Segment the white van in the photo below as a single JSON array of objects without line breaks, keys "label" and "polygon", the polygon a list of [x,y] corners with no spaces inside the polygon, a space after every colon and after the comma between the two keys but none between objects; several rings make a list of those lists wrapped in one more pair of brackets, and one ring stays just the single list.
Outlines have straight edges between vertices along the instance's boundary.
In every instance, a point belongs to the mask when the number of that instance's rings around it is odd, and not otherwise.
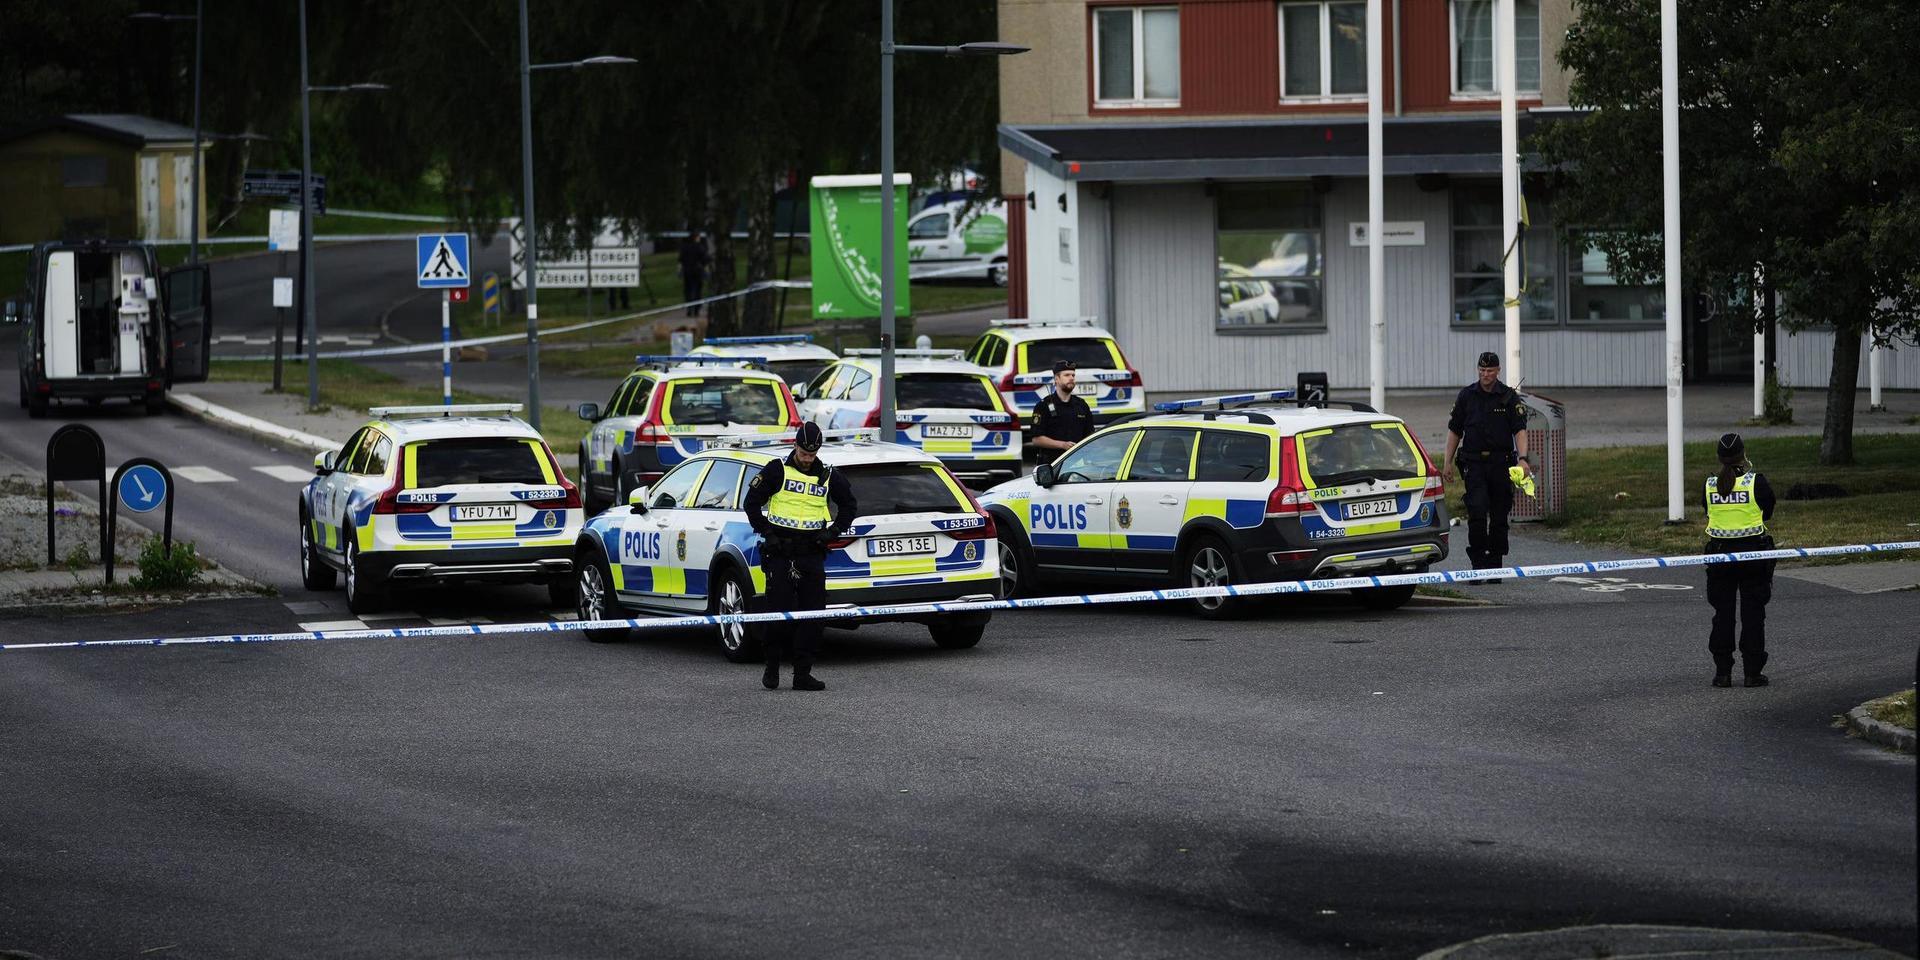
[{"label": "white van", "polygon": [[25,325],[19,351],[20,403],[32,417],[45,417],[52,400],[79,399],[96,404],[112,397],[142,402],[150,415],[164,409],[164,391],[174,384],[207,380],[212,315],[208,268],[204,264],[180,267],[161,275],[152,246],[135,242],[89,241],[39,244],[30,252],[27,299],[6,302],[5,321]]},{"label": "white van", "polygon": [[956,200],[934,205],[912,216],[906,225],[911,279],[982,276],[1001,286],[1007,285],[1007,245],[1008,231],[1004,201],[993,199]]}]

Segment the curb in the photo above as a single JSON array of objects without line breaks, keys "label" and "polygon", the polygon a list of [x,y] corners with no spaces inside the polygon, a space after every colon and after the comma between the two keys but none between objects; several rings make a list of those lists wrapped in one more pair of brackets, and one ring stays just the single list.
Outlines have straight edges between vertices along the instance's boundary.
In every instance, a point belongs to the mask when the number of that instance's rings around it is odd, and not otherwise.
[{"label": "curb", "polygon": [[292,445],[315,453],[336,450],[342,446],[341,442],[286,427],[215,404],[188,393],[168,392],[166,396],[167,403],[186,414],[206,422],[272,441]]},{"label": "curb", "polygon": [[1916,753],[1916,732],[1878,720],[1870,715],[1869,708],[1884,698],[1877,698],[1852,709],[1846,713],[1846,727],[1851,734],[1896,751],[1909,754]]},{"label": "curb", "polygon": [[1405,605],[1409,607],[1455,607],[1476,608],[1501,606],[1497,602],[1479,598],[1461,598],[1432,596],[1416,593]]}]

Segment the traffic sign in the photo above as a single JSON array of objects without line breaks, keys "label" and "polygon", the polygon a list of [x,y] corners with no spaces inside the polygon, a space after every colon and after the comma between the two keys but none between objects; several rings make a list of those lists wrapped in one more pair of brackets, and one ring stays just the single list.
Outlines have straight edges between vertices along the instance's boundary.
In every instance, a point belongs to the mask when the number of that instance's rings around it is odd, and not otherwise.
[{"label": "traffic sign", "polygon": [[[242,195],[244,199],[272,199],[298,202],[301,176],[299,171],[248,170],[243,172]],[[316,213],[325,213],[326,178],[322,175],[315,174],[310,176],[313,198],[312,206]]]},{"label": "traffic sign", "polygon": [[129,510],[138,513],[146,513],[165,503],[167,492],[167,481],[159,470],[147,464],[137,464],[127,469],[121,474],[118,484],[117,493],[121,503]]},{"label": "traffic sign", "polygon": [[417,285],[421,288],[466,288],[469,284],[468,235],[461,234],[429,234],[417,236],[416,251],[416,267]]},{"label": "traffic sign", "polygon": [[269,212],[268,242],[270,251],[295,251],[299,249],[300,232],[299,225],[300,212],[296,209],[274,209]]}]

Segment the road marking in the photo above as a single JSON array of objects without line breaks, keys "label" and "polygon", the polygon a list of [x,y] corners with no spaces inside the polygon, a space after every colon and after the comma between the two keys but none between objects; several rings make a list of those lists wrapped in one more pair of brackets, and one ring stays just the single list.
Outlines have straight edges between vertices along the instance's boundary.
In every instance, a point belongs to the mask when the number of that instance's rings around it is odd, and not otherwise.
[{"label": "road marking", "polygon": [[298,624],[300,630],[314,632],[340,630],[354,630],[365,629],[366,625],[358,619],[353,620],[331,621],[324,621]]},{"label": "road marking", "polygon": [[1601,593],[1617,593],[1632,590],[1692,590],[1690,585],[1666,583],[1648,583],[1631,581],[1626,578],[1616,577],[1591,578],[1570,576],[1556,576],[1549,582],[1579,585],[1583,591]]},{"label": "road marking", "polygon": [[185,480],[198,483],[212,483],[235,482],[236,478],[209,467],[201,466],[183,466],[170,469],[173,475]]},{"label": "road marking", "polygon": [[251,469],[276,479],[288,482],[304,482],[311,479],[314,475],[313,469],[284,465],[253,466]]},{"label": "road marking", "polygon": [[360,616],[361,620],[370,622],[377,621],[407,619],[417,619],[418,615],[412,611],[390,611],[365,614]]},{"label": "road marking", "polygon": [[292,601],[283,603],[290,613],[297,615],[305,615],[322,614],[329,611],[329,604],[325,601]]}]

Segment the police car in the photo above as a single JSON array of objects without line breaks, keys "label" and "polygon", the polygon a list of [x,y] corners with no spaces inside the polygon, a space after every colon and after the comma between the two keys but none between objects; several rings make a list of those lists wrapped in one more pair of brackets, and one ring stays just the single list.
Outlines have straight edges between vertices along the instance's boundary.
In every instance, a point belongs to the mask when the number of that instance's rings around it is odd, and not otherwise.
[{"label": "police car", "polygon": [[813,343],[811,334],[723,337],[709,338],[691,350],[691,355],[733,358],[745,365],[757,362],[780,377],[791,386],[807,383],[839,357],[833,351]]},{"label": "police car", "polygon": [[[629,507],[617,507],[593,518],[579,537],[576,552],[579,615],[583,619],[625,618],[634,610],[668,615],[741,613],[767,589],[759,564],[761,537],[752,530],[742,506],[746,486],[767,463],[783,458],[792,447],[792,435],[776,438],[737,438],[720,441],[672,468],[659,482],[633,492]],[[844,539],[833,542],[825,563],[828,606],[995,599],[1002,595],[993,521],[938,460],[910,446],[873,442],[871,430],[854,437],[833,433],[818,455],[850,482],[861,512]],[[977,645],[991,614],[982,612],[906,617],[927,624],[936,644],[947,649]],[[715,630],[724,654],[736,663],[760,659],[758,632],[736,623]],[[590,640],[605,641],[624,637],[626,630],[588,631]]]},{"label": "police car", "polygon": [[1139,371],[1130,365],[1111,334],[1093,324],[1092,318],[996,320],[964,353],[965,359],[987,370],[1014,411],[1030,423],[1035,406],[1052,388],[1054,363],[1063,359],[1075,363],[1077,375],[1075,391],[1092,409],[1095,425],[1103,425],[1121,417],[1144,412],[1145,393]]},{"label": "police car", "polygon": [[372,408],[372,420],[355,432],[340,451],[321,452],[314,460],[316,475],[300,493],[301,569],[306,588],[327,591],[343,573],[349,608],[356,614],[379,610],[393,585],[416,582],[475,580],[546,583],[554,606],[574,607],[573,544],[585,520],[579,492],[563,473],[539,432],[515,416],[519,404],[471,404],[467,405]]},{"label": "police car", "polygon": [[[1007,480],[1019,474],[1022,441],[1018,419],[985,371],[960,359],[959,350],[897,349],[895,442],[919,448],[939,458],[954,473],[973,482]],[[855,349],[799,390],[801,420],[817,423],[824,430],[880,427],[880,396],[875,387],[881,371],[881,350]]]},{"label": "police car", "polygon": [[643,355],[636,357],[636,367],[614,391],[605,407],[590,403],[581,404],[577,414],[592,425],[581,442],[579,456],[581,483],[589,514],[626,502],[629,492],[650,483],[703,448],[706,442],[725,435],[783,433],[800,424],[797,406],[784,380],[762,369],[742,368],[741,363],[764,367],[764,357],[672,356]]},{"label": "police car", "polygon": [[[1354,403],[1351,410],[1290,405],[1293,390],[1277,391],[1158,404],[1156,413],[1107,426],[1032,475],[997,487],[980,497],[999,529],[1003,577],[1023,593],[1049,579],[1099,579],[1162,586],[1208,586],[1425,570],[1448,553],[1448,527],[1441,476],[1404,422]],[[1394,609],[1412,597],[1413,586],[1365,588],[1356,593],[1369,608]],[[1214,618],[1235,612],[1235,602],[1218,598],[1189,601],[1198,613]]]}]

